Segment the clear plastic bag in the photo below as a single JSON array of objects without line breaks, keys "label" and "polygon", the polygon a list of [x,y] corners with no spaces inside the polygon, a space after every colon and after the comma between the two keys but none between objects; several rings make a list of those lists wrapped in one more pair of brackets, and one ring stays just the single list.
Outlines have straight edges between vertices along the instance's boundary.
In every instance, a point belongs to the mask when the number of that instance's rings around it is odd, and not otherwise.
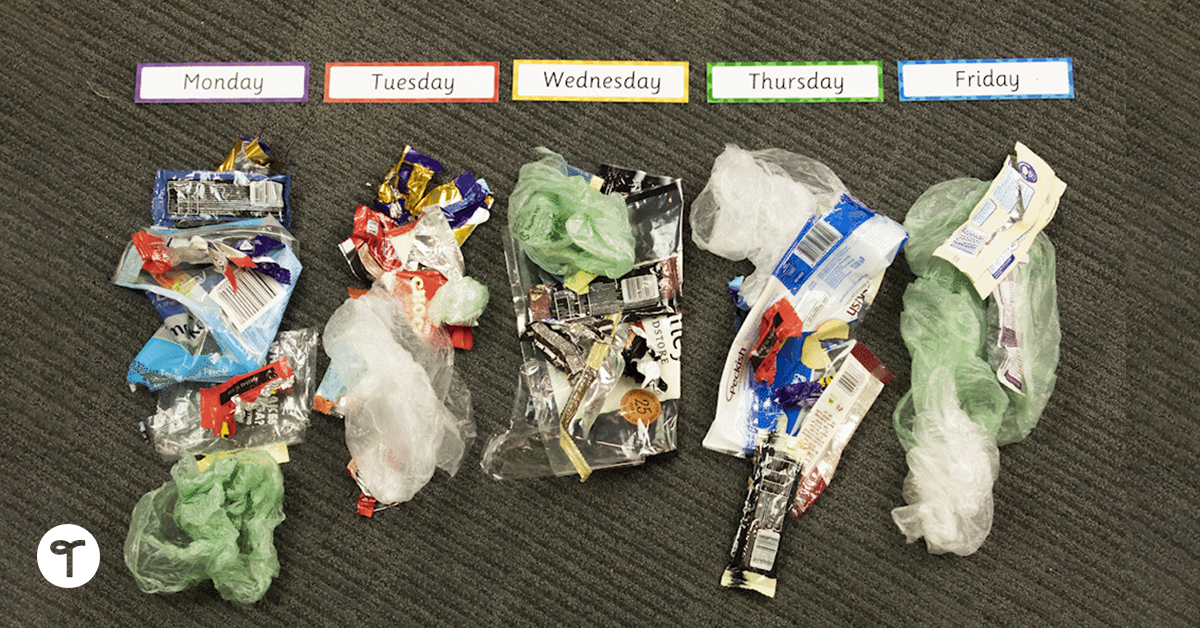
[{"label": "clear plastic bag", "polygon": [[[605,468],[642,464],[649,457],[675,450],[680,407],[681,309],[683,193],[679,181],[613,166],[603,167],[605,188],[624,195],[635,253],[633,270],[617,279],[594,279],[585,295],[576,294],[532,261],[519,241],[509,233],[502,234],[523,358],[510,429],[487,442],[482,461],[483,469],[497,479],[580,474]],[[579,406],[566,431],[560,425],[593,344],[609,335],[623,338],[624,347],[613,346],[587,386],[577,394]],[[611,315],[618,313],[632,335],[612,332]],[[633,187],[645,181],[669,183],[648,189]]]},{"label": "clear plastic bag", "polygon": [[166,460],[175,460],[187,454],[206,454],[218,451],[264,446],[279,443],[290,445],[302,442],[309,420],[309,412],[315,388],[315,364],[318,332],[314,329],[279,332],[268,353],[267,362],[286,357],[295,378],[288,389],[269,396],[260,397],[260,402],[246,411],[234,436],[230,438],[222,438],[201,425],[201,409],[200,386],[186,383],[166,388],[159,392],[157,412],[145,421],[147,432],[156,450]]},{"label": "clear plastic bag", "polygon": [[[900,330],[912,359],[912,389],[902,399],[893,416],[896,434],[907,452],[910,469],[904,492],[908,506],[895,509],[892,517],[911,542],[923,536],[931,553],[971,554],[981,546],[990,531],[993,507],[991,493],[998,462],[997,446],[1023,440],[1035,426],[1054,388],[1061,336],[1056,299],[1054,247],[1045,233],[1037,233],[1025,260],[993,294],[982,300],[970,280],[951,263],[932,254],[968,219],[989,188],[988,182],[971,179],[958,179],[934,185],[915,202],[903,224],[912,234],[904,253],[917,278],[906,290]],[[1020,349],[1008,381],[997,371],[1016,346]]]},{"label": "clear plastic bag", "polygon": [[140,589],[148,594],[177,592],[210,579],[219,593],[227,600],[249,604],[261,599],[280,570],[273,539],[274,528],[283,521],[283,477],[275,460],[262,450],[247,450],[217,459],[202,473],[193,457],[184,457],[171,469],[172,480],[143,496],[134,508],[124,550],[125,561]]},{"label": "clear plastic bag", "polygon": [[408,321],[404,303],[393,294],[394,273],[384,274],[368,293],[347,301],[332,315],[325,328],[324,347],[331,360],[330,370],[345,389],[334,410],[346,419],[346,442],[357,468],[356,477],[364,493],[385,505],[407,501],[429,481],[437,467],[452,475],[456,472],[476,431],[471,416],[469,391],[453,370],[453,349],[446,334],[435,327],[426,338],[419,337]]},{"label": "clear plastic bag", "polygon": [[692,204],[691,219],[693,239],[700,248],[734,261],[749,259],[757,270],[742,283],[741,293],[747,304],[755,301],[774,265],[780,259],[809,219],[831,208],[847,190],[842,182],[828,167],[814,159],[779,149],[747,151],[731,144],[715,159],[708,183]]}]

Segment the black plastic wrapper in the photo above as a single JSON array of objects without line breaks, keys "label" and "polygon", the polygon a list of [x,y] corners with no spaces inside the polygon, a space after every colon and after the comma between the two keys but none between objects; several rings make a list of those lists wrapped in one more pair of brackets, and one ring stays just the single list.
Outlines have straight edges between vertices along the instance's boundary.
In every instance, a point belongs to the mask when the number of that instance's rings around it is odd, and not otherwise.
[{"label": "black plastic wrapper", "polygon": [[801,464],[783,451],[791,438],[785,434],[774,433],[756,447],[752,475],[737,534],[731,552],[730,562],[723,575],[721,583],[725,587],[750,589],[774,598],[776,584],[776,560],[783,528],[792,503],[796,480]]}]

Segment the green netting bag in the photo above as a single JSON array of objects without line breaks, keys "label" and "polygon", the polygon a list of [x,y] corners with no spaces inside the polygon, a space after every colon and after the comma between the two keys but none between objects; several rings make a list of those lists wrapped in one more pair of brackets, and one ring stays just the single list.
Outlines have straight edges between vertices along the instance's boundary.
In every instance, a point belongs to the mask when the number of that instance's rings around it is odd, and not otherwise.
[{"label": "green netting bag", "polygon": [[172,480],[143,496],[134,508],[125,547],[125,560],[140,589],[146,593],[177,592],[209,579],[224,598],[238,603],[253,603],[262,598],[280,569],[273,541],[274,528],[282,521],[283,479],[277,462],[263,450],[241,452],[216,460],[202,473],[193,458],[185,457],[172,468]]},{"label": "green netting bag", "polygon": [[[907,452],[909,471],[903,494],[908,505],[894,510],[893,518],[911,542],[923,536],[931,553],[953,552],[964,556],[977,550],[990,531],[992,514],[991,487],[998,473],[998,446],[1023,440],[1034,428],[1053,390],[1061,338],[1056,301],[1054,248],[1046,234],[1038,233],[1025,261],[1019,264],[1007,289],[1012,291],[1006,302],[1009,331],[1002,330],[1000,309],[994,294],[982,300],[968,278],[950,263],[932,254],[965,222],[988,190],[989,182],[961,178],[932,186],[914,203],[903,224],[911,234],[904,255],[917,278],[905,291],[900,331],[912,358],[911,389],[900,401],[893,416],[897,436]],[[1002,385],[1004,368],[1019,382],[1014,385]],[[1015,338],[1019,343],[1019,358],[1007,353]]]},{"label": "green netting bag", "polygon": [[509,200],[509,228],[524,253],[536,264],[551,274],[567,277],[579,271],[615,279],[629,272],[634,267],[635,243],[624,200],[620,194],[605,194],[588,186],[589,180],[580,176],[569,176],[568,164],[563,157],[544,148],[538,148],[546,156],[538,161],[525,164],[521,167],[517,184]]}]

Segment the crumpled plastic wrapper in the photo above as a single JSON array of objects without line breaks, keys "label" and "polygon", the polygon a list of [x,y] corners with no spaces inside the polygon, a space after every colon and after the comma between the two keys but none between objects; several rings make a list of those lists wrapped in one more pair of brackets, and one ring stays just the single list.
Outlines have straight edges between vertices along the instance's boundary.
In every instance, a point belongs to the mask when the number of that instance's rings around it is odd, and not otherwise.
[{"label": "crumpled plastic wrapper", "polygon": [[429,318],[433,325],[447,325],[474,326],[489,302],[489,293],[487,287],[475,279],[468,277],[460,277],[450,281],[439,289],[429,304]]},{"label": "crumpled plastic wrapper", "polygon": [[140,589],[147,593],[167,593],[180,591],[210,579],[222,598],[247,605],[261,599],[280,570],[273,539],[274,530],[283,520],[283,479],[277,463],[270,455],[260,450],[245,450],[217,459],[202,473],[194,459],[185,456],[171,470],[173,479],[142,497],[134,508],[125,547],[125,560]]},{"label": "crumpled plastic wrapper", "polygon": [[893,518],[910,543],[923,536],[931,553],[971,554],[981,546],[990,531],[993,511],[992,486],[997,477],[998,453],[995,447],[1023,440],[1036,425],[1054,388],[1061,336],[1057,311],[1054,248],[1046,234],[1038,233],[1026,259],[1015,272],[1013,317],[1020,331],[1023,381],[1021,394],[1000,384],[995,366],[998,351],[999,315],[994,295],[981,300],[968,278],[950,263],[932,254],[970,215],[990,183],[973,179],[958,179],[934,185],[915,202],[903,224],[912,233],[904,253],[917,279],[906,289],[900,330],[912,359],[912,388],[900,402],[893,416],[897,436],[906,450],[910,469],[903,492],[908,505],[893,510]]},{"label": "crumpled plastic wrapper", "polygon": [[394,275],[389,273],[376,282],[370,291],[356,299],[349,299],[332,315],[325,328],[324,347],[331,360],[330,368],[346,387],[346,394],[338,403],[337,412],[345,417],[346,442],[357,468],[356,478],[365,494],[387,505],[409,501],[431,478],[437,467],[452,475],[457,471],[476,429],[471,417],[470,392],[453,370],[453,349],[445,333],[435,328],[426,340],[419,337],[408,322],[403,301],[391,295]]},{"label": "crumpled plastic wrapper", "polygon": [[186,383],[168,387],[159,392],[157,412],[145,421],[147,433],[156,450],[166,460],[176,460],[187,454],[205,454],[225,450],[265,446],[279,443],[290,445],[303,442],[304,434],[309,424],[309,416],[315,387],[316,367],[314,361],[319,340],[316,328],[279,332],[268,353],[268,363],[286,356],[294,374],[294,380],[288,389],[261,398],[259,403],[247,409],[236,434],[231,438],[222,438],[201,425],[200,384]]},{"label": "crumpled plastic wrapper", "polygon": [[774,267],[809,219],[833,207],[846,188],[833,171],[814,159],[779,149],[747,151],[731,144],[715,159],[708,183],[692,204],[691,219],[693,239],[700,248],[734,261],[749,259],[757,269],[742,283],[741,294],[746,303],[754,302]]},{"label": "crumpled plastic wrapper", "polygon": [[544,159],[521,166],[517,184],[509,200],[509,229],[526,255],[540,267],[553,275],[570,276],[580,271],[614,279],[630,272],[635,262],[635,244],[624,199],[618,194],[604,194],[589,186],[589,181],[582,177],[568,175],[567,163],[562,156],[541,147]]}]

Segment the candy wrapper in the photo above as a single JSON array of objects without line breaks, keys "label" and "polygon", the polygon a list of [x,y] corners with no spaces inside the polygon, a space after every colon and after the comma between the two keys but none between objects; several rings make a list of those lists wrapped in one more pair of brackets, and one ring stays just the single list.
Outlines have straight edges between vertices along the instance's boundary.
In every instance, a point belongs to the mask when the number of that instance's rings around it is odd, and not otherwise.
[{"label": "candy wrapper", "polygon": [[[386,273],[397,273],[407,281],[416,280],[420,285],[412,290],[419,311],[409,313],[410,319],[423,335],[431,315],[424,308],[432,308],[435,325],[441,326],[450,336],[456,348],[469,349],[474,345],[471,329],[486,306],[489,296],[486,286],[466,276],[460,245],[475,227],[488,219],[493,198],[485,181],[465,172],[449,183],[428,189],[431,179],[443,169],[439,162],[406,147],[402,160],[388,174],[380,188],[375,206],[359,205],[355,211],[352,235],[338,246],[355,276],[364,281],[373,282]],[[315,406],[322,411],[332,411],[342,385],[334,380],[322,383]],[[439,297],[439,290],[448,283],[451,287]]]},{"label": "candy wrapper", "polygon": [[865,345],[852,340],[839,346],[830,365],[815,384],[821,389],[820,396],[805,409],[798,431],[790,433],[779,430],[759,433],[754,456],[754,466],[729,564],[722,577],[722,586],[750,589],[773,598],[776,584],[776,561],[787,513],[800,514],[814,502],[832,477],[842,450],[885,384],[892,379],[892,375]]},{"label": "candy wrapper", "polygon": [[271,217],[287,228],[291,226],[290,197],[291,177],[277,172],[282,164],[270,156],[270,149],[256,139],[243,138],[216,170],[159,170],[156,175],[152,199],[152,217],[154,226],[182,229],[242,220]]},{"label": "candy wrapper", "polygon": [[433,177],[444,169],[441,163],[416,151],[410,146],[406,146],[401,159],[387,174],[379,187],[375,209],[400,224],[406,224],[421,216],[429,209],[438,208],[446,217],[452,228],[459,243],[463,243],[476,226],[487,221],[490,216],[490,208],[494,199],[485,180],[476,178],[469,172],[461,174],[449,183],[428,189]]},{"label": "candy wrapper", "polygon": [[[682,256],[682,193],[679,181],[614,166],[604,167],[605,179],[565,165],[562,172],[581,183],[606,189],[625,206],[621,220],[626,222],[633,253],[632,269],[615,278],[589,277],[579,285],[567,277],[553,275],[527,257],[524,247],[511,233],[505,234],[506,258],[524,361],[519,371],[517,396],[512,425],[508,431],[493,437],[484,450],[483,469],[498,479],[577,474],[584,480],[593,470],[639,464],[650,457],[676,449],[676,425],[679,418]],[[633,181],[665,182],[669,183],[633,193]]]}]

